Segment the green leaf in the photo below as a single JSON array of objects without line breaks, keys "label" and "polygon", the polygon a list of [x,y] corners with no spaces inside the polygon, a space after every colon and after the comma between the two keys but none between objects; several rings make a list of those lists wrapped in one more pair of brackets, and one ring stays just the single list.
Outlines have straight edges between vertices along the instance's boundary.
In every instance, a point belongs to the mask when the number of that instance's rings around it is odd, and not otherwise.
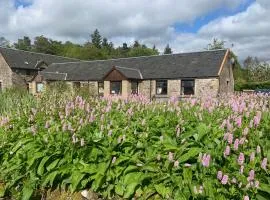
[{"label": "green leaf", "polygon": [[182,163],[190,159],[191,158],[195,157],[195,156],[201,152],[201,148],[191,148],[187,153],[179,157],[178,161],[180,162],[178,163]]},{"label": "green leaf", "polygon": [[124,193],[124,198],[129,198],[135,193],[136,189],[136,187],[140,184],[137,182],[133,182],[128,184]]},{"label": "green leaf", "polygon": [[53,186],[53,184],[54,180],[57,175],[58,175],[58,171],[55,171],[46,176],[45,180],[43,181],[42,186],[44,187],[48,185],[49,182],[51,187]]},{"label": "green leaf", "polygon": [[259,190],[266,192],[269,194],[270,194],[270,185],[264,184],[265,183],[260,183]]},{"label": "green leaf", "polygon": [[76,171],[72,173],[71,180],[71,191],[72,193],[76,191],[77,189],[77,187],[83,178],[84,178],[85,174],[80,173],[79,171]]},{"label": "green leaf", "polygon": [[125,195],[124,194],[124,188],[123,184],[119,182],[115,187],[115,190],[116,194],[120,195],[121,196]]},{"label": "green leaf", "polygon": [[22,200],[28,200],[32,197],[34,190],[31,186],[31,184],[25,183],[22,191]]},{"label": "green leaf", "polygon": [[170,189],[166,187],[162,184],[159,184],[154,186],[156,190],[163,198],[167,198],[170,194]]},{"label": "green leaf", "polygon": [[51,163],[51,164],[46,167],[47,171],[50,171],[55,168],[60,160],[61,159],[57,159],[55,160]]},{"label": "green leaf", "polygon": [[103,174],[97,173],[98,174],[94,175],[94,179],[95,179],[93,183],[92,184],[92,189],[95,191],[97,191],[102,185],[104,183],[105,177]]},{"label": "green leaf", "polygon": [[269,200],[269,196],[268,195],[266,196],[265,197],[259,194],[257,194],[256,197],[257,200]]},{"label": "green leaf", "polygon": [[38,167],[37,174],[41,176],[44,174],[44,168],[45,170],[44,166],[46,163],[50,158],[50,156],[45,156],[41,161]]}]

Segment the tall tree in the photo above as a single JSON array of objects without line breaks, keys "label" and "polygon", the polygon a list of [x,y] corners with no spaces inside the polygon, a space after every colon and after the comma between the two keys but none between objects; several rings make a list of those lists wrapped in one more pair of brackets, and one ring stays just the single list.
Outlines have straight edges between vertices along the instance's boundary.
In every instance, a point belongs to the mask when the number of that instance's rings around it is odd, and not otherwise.
[{"label": "tall tree", "polygon": [[209,50],[213,50],[224,49],[225,47],[225,42],[224,40],[220,40],[216,38],[214,38],[212,42],[213,43],[208,44],[208,45],[207,49]]},{"label": "tall tree", "polygon": [[104,48],[108,48],[109,46],[108,39],[107,38],[103,38],[102,43],[102,47]]},{"label": "tall tree", "polygon": [[172,54],[172,51],[169,45],[170,44],[167,44],[164,50],[164,54]]},{"label": "tall tree", "polygon": [[31,43],[31,39],[27,36],[25,36],[21,39],[20,40],[19,38],[17,43],[14,43],[15,48],[17,49],[29,51],[32,49]]},{"label": "tall tree", "polygon": [[137,48],[141,46],[139,42],[136,40],[135,39],[133,46],[133,48]]},{"label": "tall tree", "polygon": [[100,49],[101,48],[102,38],[97,28],[92,35],[91,33],[91,41],[92,43],[95,47]]},{"label": "tall tree", "polygon": [[4,37],[0,37],[0,46],[7,47],[9,47],[10,46],[10,42],[5,38]]}]

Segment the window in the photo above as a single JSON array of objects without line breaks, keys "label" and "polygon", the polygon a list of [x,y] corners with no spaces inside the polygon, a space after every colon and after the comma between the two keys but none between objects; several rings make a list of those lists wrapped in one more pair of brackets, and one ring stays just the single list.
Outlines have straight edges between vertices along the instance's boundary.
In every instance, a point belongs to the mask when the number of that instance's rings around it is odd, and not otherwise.
[{"label": "window", "polygon": [[122,82],[120,81],[111,81],[110,84],[110,93],[113,94],[117,94],[117,95],[121,94],[122,86]]},{"label": "window", "polygon": [[194,95],[194,91],[195,81],[193,80],[182,80],[181,83],[181,94],[184,95]]},{"label": "window", "polygon": [[104,95],[104,82],[98,82],[98,94],[100,95]]},{"label": "window", "polygon": [[131,81],[131,94],[138,94],[138,82],[136,81]]},{"label": "window", "polygon": [[44,89],[44,84],[42,83],[36,83],[36,89],[37,93],[39,93],[43,91]]},{"label": "window", "polygon": [[157,80],[156,83],[156,94],[161,95],[166,95],[167,93],[167,80]]}]

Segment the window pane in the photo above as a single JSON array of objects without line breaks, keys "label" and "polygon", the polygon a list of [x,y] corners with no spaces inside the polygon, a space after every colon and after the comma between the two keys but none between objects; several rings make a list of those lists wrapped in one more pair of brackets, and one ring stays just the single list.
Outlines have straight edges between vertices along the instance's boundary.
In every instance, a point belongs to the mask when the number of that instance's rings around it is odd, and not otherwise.
[{"label": "window pane", "polygon": [[42,92],[44,88],[44,84],[42,83],[37,83],[37,92]]},{"label": "window pane", "polygon": [[184,95],[194,95],[195,92],[194,91],[195,81],[193,80],[182,80],[181,83],[181,87],[182,85],[181,90],[181,94]]},{"label": "window pane", "polygon": [[131,84],[131,94],[138,94],[138,82],[134,81],[132,81]]},{"label": "window pane", "polygon": [[156,94],[161,94],[166,95],[167,93],[167,80],[157,80],[156,83]]},{"label": "window pane", "polygon": [[122,82],[120,81],[114,81],[116,82],[111,82],[111,94],[121,94],[121,86]]},{"label": "window pane", "polygon": [[98,82],[98,93],[100,94],[104,94],[104,82]]}]

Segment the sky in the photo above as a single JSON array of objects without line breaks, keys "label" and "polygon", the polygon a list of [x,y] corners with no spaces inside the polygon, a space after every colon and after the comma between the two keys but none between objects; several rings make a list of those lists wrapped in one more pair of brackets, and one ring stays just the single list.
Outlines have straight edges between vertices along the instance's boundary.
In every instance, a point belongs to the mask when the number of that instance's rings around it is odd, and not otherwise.
[{"label": "sky", "polygon": [[4,37],[12,42],[24,36],[28,36],[33,39],[36,36],[42,35],[57,40],[66,41],[70,41],[83,44],[90,39],[90,35],[95,29],[99,30],[102,36],[106,37],[117,46],[121,46],[124,41],[131,45],[136,40],[151,46],[155,45],[161,52],[168,43],[175,54],[176,53],[205,50],[214,37],[225,41],[225,46],[232,49],[236,53],[240,60],[244,60],[247,56],[256,56],[262,60],[270,60],[270,0],[0,0],[0,36]]}]

